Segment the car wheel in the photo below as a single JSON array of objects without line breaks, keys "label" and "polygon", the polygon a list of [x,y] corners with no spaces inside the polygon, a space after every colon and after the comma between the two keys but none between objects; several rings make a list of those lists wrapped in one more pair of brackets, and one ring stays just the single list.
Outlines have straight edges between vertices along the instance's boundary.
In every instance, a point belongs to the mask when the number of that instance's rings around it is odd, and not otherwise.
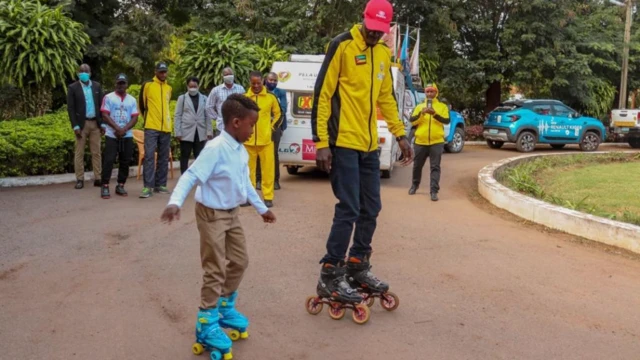
[{"label": "car wheel", "polygon": [[505,144],[503,143],[505,142],[501,141],[488,140],[486,141],[488,146],[493,149],[499,149]]},{"label": "car wheel", "polygon": [[589,152],[596,151],[598,148],[600,144],[600,136],[594,132],[589,131],[584,134],[582,139],[580,143],[580,148],[582,151]]},{"label": "car wheel", "polygon": [[536,142],[537,144],[537,139],[535,134],[529,131],[522,131],[518,136],[516,143],[516,147],[519,152],[531,152],[535,150]]},{"label": "car wheel", "polygon": [[564,148],[566,144],[551,144],[551,146],[552,148],[557,150],[562,149]]},{"label": "car wheel", "polygon": [[445,150],[450,153],[460,153],[463,149],[465,140],[464,139],[465,134],[463,129],[458,127],[455,130],[452,141],[445,146]]},{"label": "car wheel", "polygon": [[629,138],[628,142],[630,146],[631,147],[635,149],[639,149],[640,147],[640,138],[635,138]]},{"label": "car wheel", "polygon": [[300,167],[296,166],[286,166],[286,167],[288,174],[293,175],[299,174],[298,173],[298,171]]}]

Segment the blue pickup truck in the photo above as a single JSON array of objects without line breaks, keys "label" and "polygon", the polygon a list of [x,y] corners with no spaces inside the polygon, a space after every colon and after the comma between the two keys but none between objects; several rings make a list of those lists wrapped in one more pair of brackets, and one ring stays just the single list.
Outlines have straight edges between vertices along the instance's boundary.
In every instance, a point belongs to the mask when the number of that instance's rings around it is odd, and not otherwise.
[{"label": "blue pickup truck", "polygon": [[[449,153],[459,153],[463,150],[465,141],[465,121],[461,114],[450,109],[450,115],[451,123],[445,125],[445,151]],[[413,110],[419,103],[424,102],[426,97],[424,93],[425,92],[406,90],[404,112],[404,119],[407,126],[407,134],[412,134],[409,119]],[[412,135],[409,140],[413,140]]]},{"label": "blue pickup truck", "polygon": [[606,136],[606,129],[600,120],[582,115],[557,100],[516,100],[503,103],[490,113],[484,123],[483,135],[489,148],[500,149],[506,142],[515,143],[518,151],[523,152],[533,152],[537,143],[548,144],[555,149],[561,149],[567,144],[579,144],[581,151],[595,151]]}]

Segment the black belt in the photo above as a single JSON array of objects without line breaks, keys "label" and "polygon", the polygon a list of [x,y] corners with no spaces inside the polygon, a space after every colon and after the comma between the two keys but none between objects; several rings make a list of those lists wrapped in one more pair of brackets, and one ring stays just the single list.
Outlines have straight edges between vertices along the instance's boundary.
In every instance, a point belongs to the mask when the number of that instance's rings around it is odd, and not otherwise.
[{"label": "black belt", "polygon": [[228,209],[214,209],[214,211],[226,212],[230,213],[237,209],[237,206],[236,208]]}]

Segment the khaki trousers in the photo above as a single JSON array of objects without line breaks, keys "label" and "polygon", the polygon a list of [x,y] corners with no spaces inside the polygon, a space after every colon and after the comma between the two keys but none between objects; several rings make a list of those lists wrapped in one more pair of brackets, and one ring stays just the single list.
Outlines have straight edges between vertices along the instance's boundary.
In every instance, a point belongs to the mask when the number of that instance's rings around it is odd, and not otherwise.
[{"label": "khaki trousers", "polygon": [[84,127],[81,131],[81,138],[76,140],[75,156],[74,161],[74,167],[77,181],[78,180],[84,181],[84,158],[87,138],[89,138],[90,149],[92,156],[92,165],[94,173],[94,180],[101,180],[101,133],[96,121],[92,121],[85,121]]},{"label": "khaki trousers", "polygon": [[228,296],[238,288],[248,265],[248,258],[244,233],[238,216],[239,208],[231,210],[215,210],[198,203],[195,210],[197,226],[200,234],[200,248],[202,268],[204,273],[201,291],[201,309],[210,309],[216,307],[220,296]]}]

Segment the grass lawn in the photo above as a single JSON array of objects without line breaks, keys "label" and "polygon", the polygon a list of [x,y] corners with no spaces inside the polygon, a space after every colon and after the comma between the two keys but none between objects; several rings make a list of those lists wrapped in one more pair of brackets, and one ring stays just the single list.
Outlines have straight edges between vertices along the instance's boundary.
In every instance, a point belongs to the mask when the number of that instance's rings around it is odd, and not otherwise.
[{"label": "grass lawn", "polygon": [[627,162],[623,163],[593,164],[585,166],[570,166],[561,171],[557,169],[546,169],[533,176],[549,197],[560,199],[566,203],[567,207],[574,208],[597,215],[608,217],[614,215],[617,220],[634,223],[640,225],[640,162]]}]

